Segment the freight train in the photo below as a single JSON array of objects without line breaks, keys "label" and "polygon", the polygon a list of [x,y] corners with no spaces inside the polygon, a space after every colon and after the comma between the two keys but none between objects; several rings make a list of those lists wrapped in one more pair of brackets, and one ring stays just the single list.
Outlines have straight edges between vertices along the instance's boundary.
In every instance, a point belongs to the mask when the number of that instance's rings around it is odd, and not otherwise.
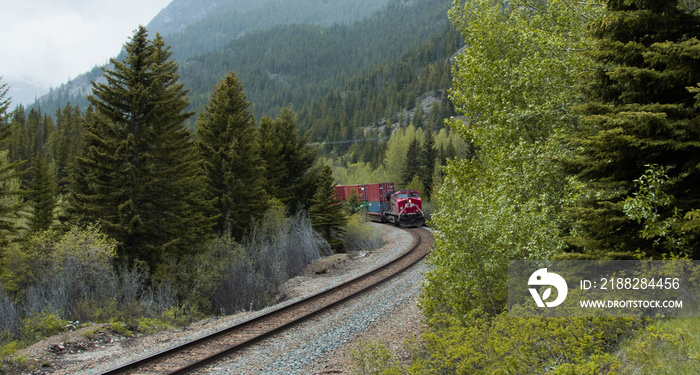
[{"label": "freight train", "polygon": [[404,227],[413,227],[425,225],[425,220],[422,208],[421,199],[418,191],[414,190],[403,190],[395,191],[393,182],[362,185],[337,185],[335,188],[337,197],[342,200],[346,201],[355,194],[361,203],[362,202],[369,216],[373,221],[394,223],[393,224]]}]

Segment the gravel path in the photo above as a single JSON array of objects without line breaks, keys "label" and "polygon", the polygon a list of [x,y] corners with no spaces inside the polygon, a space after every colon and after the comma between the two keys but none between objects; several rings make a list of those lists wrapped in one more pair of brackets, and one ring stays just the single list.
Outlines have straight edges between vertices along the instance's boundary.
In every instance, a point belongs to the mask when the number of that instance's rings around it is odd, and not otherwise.
[{"label": "gravel path", "polygon": [[[416,306],[416,297],[425,267],[422,262],[397,278],[351,302],[340,306],[304,323],[277,337],[266,340],[236,356],[232,360],[210,369],[213,374],[278,374],[344,373],[349,371],[349,348],[359,338],[365,336],[372,340],[385,341],[390,348],[400,351],[404,337],[419,333],[421,316]],[[408,250],[412,242],[412,236],[407,232],[385,225],[376,224],[384,233],[385,247],[371,251],[327,257],[308,267],[298,276],[288,281],[282,289],[288,300],[258,312],[247,312],[196,322],[184,328],[166,331],[136,338],[127,338],[109,333],[100,336],[95,343],[82,336],[83,331],[96,328],[89,327],[73,332],[52,337],[17,353],[42,367],[33,374],[69,375],[96,374],[216,331],[226,326],[240,322],[339,284],[386,263]]]},{"label": "gravel path", "polygon": [[350,373],[350,362],[349,353],[360,338],[376,341],[384,341],[388,347],[401,347],[403,339],[418,333],[420,329],[419,311],[415,308],[423,273],[426,269],[424,263],[421,262],[396,278],[367,293],[362,296],[322,314],[283,333],[272,337],[225,360],[202,370],[197,374],[267,374],[271,375],[300,374]]}]

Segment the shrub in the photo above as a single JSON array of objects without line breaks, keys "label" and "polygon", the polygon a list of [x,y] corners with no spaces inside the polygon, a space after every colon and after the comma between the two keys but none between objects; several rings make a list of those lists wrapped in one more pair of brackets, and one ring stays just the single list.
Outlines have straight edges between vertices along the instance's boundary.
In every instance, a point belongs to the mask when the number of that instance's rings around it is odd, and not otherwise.
[{"label": "shrub", "polygon": [[39,313],[33,314],[24,319],[24,325],[22,329],[22,335],[29,340],[37,340],[65,331],[68,321],[61,319],[55,314],[46,310]]},{"label": "shrub", "polygon": [[206,314],[213,313],[225,314],[243,310],[258,309],[275,302],[279,286],[293,276],[300,272],[303,267],[317,259],[321,253],[330,253],[330,246],[312,229],[308,214],[301,212],[290,218],[285,216],[283,207],[277,206],[268,210],[261,221],[252,224],[242,243],[238,243],[229,235],[220,236],[209,243],[207,250],[193,259],[192,264],[185,272],[190,275],[186,304],[189,308]]},{"label": "shrub", "polygon": [[374,249],[382,246],[383,242],[382,234],[380,230],[368,223],[366,217],[362,215],[356,214],[349,218],[345,235],[345,249],[348,251],[357,251],[367,249]]},{"label": "shrub", "polygon": [[636,336],[622,344],[617,356],[622,363],[622,373],[647,374],[695,374],[700,373],[700,328],[697,324],[697,318],[672,318],[665,320],[660,320],[648,326],[644,330],[640,330]]},{"label": "shrub", "polygon": [[514,318],[505,312],[493,318],[472,314],[468,317],[469,325],[461,326],[452,318],[437,316],[430,321],[430,328],[421,337],[423,344],[409,369],[412,374],[490,374],[495,372],[520,374],[531,373],[576,374],[595,374],[619,369],[620,361],[610,354],[620,340],[643,322],[632,318]]},{"label": "shrub", "polygon": [[384,344],[380,342],[370,342],[361,340],[351,352],[351,356],[353,360],[352,367],[353,374],[360,375],[397,375],[402,373],[400,366],[395,360],[392,352],[386,348]]}]

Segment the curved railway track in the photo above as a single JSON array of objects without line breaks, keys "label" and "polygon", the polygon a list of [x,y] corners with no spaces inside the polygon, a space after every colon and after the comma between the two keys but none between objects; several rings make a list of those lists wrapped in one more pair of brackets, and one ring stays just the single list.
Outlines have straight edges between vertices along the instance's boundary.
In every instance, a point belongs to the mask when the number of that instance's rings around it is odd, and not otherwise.
[{"label": "curved railway track", "polygon": [[184,374],[209,364],[305,320],[356,296],[386,281],[416,263],[426,255],[432,243],[432,237],[427,230],[421,228],[407,229],[414,237],[414,243],[411,249],[398,258],[376,269],[345,283],[247,321],[232,326],[209,335],[103,373],[102,375],[125,374]]}]

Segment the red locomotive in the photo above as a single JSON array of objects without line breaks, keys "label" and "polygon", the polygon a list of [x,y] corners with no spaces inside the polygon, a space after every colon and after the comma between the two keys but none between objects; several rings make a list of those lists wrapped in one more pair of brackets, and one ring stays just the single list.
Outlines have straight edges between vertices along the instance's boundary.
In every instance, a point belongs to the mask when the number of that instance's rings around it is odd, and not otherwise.
[{"label": "red locomotive", "polygon": [[353,195],[357,195],[358,199],[365,204],[368,214],[373,221],[388,222],[405,227],[412,227],[424,225],[425,219],[423,214],[420,195],[418,191],[414,190],[394,190],[395,184],[391,183],[382,183],[362,185],[338,185],[335,187],[338,198],[342,200],[346,201]]}]

